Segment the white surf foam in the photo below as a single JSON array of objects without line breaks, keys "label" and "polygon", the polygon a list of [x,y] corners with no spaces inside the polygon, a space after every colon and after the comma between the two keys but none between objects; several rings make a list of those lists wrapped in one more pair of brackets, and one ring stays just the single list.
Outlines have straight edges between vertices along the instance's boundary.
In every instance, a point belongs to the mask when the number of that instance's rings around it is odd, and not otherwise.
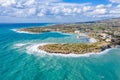
[{"label": "white surf foam", "polygon": [[26,46],[27,53],[31,54],[34,53],[42,53],[46,51],[39,50],[38,47],[41,46],[46,45],[44,44],[34,44],[32,45],[31,45],[27,47]]},{"label": "white surf foam", "polygon": [[91,53],[79,54],[70,53],[72,54],[67,54],[57,53],[59,54],[55,53],[49,53],[45,51],[39,49],[38,47],[41,46],[48,44],[51,44],[49,43],[42,43],[40,44],[35,44],[31,45],[26,48],[27,53],[32,54],[46,55],[52,56],[56,56],[69,57],[88,57],[92,55],[102,55],[107,53],[110,49],[107,49],[99,53],[93,53],[95,52]]},{"label": "white surf foam", "polygon": [[14,45],[17,47],[21,47],[25,45],[27,45],[23,43],[19,43]]},{"label": "white surf foam", "polygon": [[62,34],[67,35],[74,35],[71,33],[66,33],[58,31],[51,31],[53,32]]},{"label": "white surf foam", "polygon": [[16,48],[23,48],[27,46],[29,44],[27,43],[16,43],[18,44],[14,44],[13,47]]},{"label": "white surf foam", "polygon": [[38,33],[34,33],[25,31],[21,31],[17,29],[10,29],[13,31],[19,33],[30,34],[40,34]]}]

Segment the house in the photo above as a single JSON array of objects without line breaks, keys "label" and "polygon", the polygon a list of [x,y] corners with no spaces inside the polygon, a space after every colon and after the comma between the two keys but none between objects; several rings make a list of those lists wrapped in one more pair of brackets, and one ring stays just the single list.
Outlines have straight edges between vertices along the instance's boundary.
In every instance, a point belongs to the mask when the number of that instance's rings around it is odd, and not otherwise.
[{"label": "house", "polygon": [[108,42],[112,42],[112,39],[108,38],[104,41]]},{"label": "house", "polygon": [[106,39],[109,35],[105,33],[100,33],[99,36],[101,36],[102,39]]},{"label": "house", "polygon": [[77,39],[81,38],[79,37],[82,36],[87,36],[86,33],[82,33],[78,30],[77,29],[74,33],[78,34],[77,35]]},{"label": "house", "polygon": [[77,30],[73,33],[79,34],[80,32],[81,31]]}]

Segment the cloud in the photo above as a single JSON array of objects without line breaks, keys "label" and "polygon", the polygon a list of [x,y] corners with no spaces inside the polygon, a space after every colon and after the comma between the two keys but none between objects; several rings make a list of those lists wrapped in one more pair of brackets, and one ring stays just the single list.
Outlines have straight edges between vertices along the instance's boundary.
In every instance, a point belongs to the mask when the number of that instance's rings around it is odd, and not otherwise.
[{"label": "cloud", "polygon": [[45,10],[47,9],[41,9],[40,12],[38,12],[37,16],[40,17],[45,15],[47,11]]},{"label": "cloud", "polygon": [[105,14],[107,12],[105,8],[99,8],[101,9],[96,9],[89,13],[91,15],[98,15]]},{"label": "cloud", "polygon": [[120,3],[120,0],[109,0],[110,2],[115,3]]},{"label": "cloud", "polygon": [[0,0],[0,5],[6,7],[10,5],[15,4],[17,2],[14,0]]},{"label": "cloud", "polygon": [[111,9],[112,5],[112,4],[105,5],[101,4],[100,4],[96,6],[92,6],[88,7],[88,9],[84,14],[83,12],[84,16],[93,17],[97,16],[95,17],[100,16],[103,17],[100,15],[105,15],[109,13],[107,12]]},{"label": "cloud", "polygon": [[[94,5],[91,3],[68,3],[64,2],[61,0],[0,0],[0,16],[9,16],[14,17],[29,18],[34,17],[32,18],[37,18],[51,20],[51,19],[58,20],[58,21],[63,19],[66,20],[71,20],[75,19],[78,20],[82,18],[87,18],[85,19],[90,18],[96,18],[113,17],[118,16],[119,18],[120,11],[120,7],[119,3],[118,5],[107,4],[107,5],[102,4]],[[118,4],[118,1],[116,0],[111,0],[111,2],[116,1]]]},{"label": "cloud", "polygon": [[24,5],[28,5],[27,6],[31,5],[35,3],[35,0],[29,0],[25,2]]},{"label": "cloud", "polygon": [[30,8],[28,11],[29,16],[30,15],[34,15],[36,12],[36,8]]},{"label": "cloud", "polygon": [[109,10],[109,13],[115,15],[119,15],[120,13],[120,5],[117,5],[117,6]]}]

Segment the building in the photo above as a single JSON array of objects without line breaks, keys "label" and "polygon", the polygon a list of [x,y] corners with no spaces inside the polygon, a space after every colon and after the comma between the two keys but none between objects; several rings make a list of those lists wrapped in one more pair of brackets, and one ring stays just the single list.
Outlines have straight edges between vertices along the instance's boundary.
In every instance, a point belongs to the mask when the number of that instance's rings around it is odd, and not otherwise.
[{"label": "building", "polygon": [[106,39],[108,36],[108,34],[104,33],[100,33],[99,35],[102,39]]},{"label": "building", "polygon": [[79,34],[80,32],[81,31],[77,30],[73,33]]},{"label": "building", "polygon": [[112,39],[108,38],[104,41],[108,42],[112,42]]}]

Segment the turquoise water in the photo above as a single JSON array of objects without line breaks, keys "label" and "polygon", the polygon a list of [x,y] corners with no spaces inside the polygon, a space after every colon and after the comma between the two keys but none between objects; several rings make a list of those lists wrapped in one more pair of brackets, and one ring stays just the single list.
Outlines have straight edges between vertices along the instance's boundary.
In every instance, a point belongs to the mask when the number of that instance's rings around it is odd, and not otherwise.
[{"label": "turquoise water", "polygon": [[18,28],[36,26],[42,26],[47,24],[0,24],[0,80],[120,80],[120,49],[112,49],[108,51],[103,52],[102,55],[94,55],[74,57],[55,56],[53,55],[46,55],[43,53],[42,52],[40,53],[34,51],[34,47],[30,47],[34,44],[49,43],[82,43],[87,42],[87,39],[83,37],[79,38],[81,39],[76,39],[76,35],[71,35],[54,32],[50,32],[39,34],[29,34],[17,33],[11,30],[11,29]]}]

